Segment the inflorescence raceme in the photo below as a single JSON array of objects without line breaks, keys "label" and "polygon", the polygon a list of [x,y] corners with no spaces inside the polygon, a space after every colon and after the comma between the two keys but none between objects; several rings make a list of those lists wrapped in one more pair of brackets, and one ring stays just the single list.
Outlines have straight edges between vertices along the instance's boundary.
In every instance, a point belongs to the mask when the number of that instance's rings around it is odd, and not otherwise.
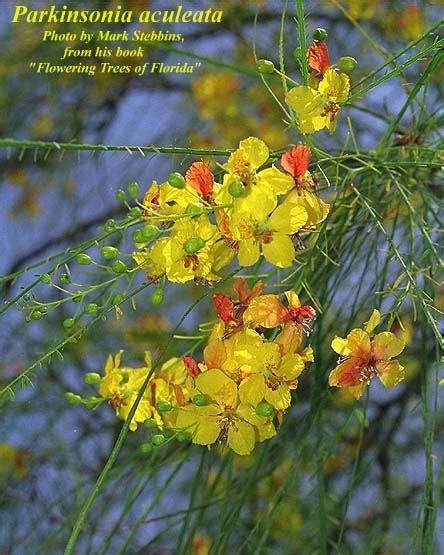
[{"label": "inflorescence raceme", "polygon": [[[85,383],[99,386],[96,397],[84,397],[70,392],[66,394],[68,401],[94,409],[106,400],[120,419],[127,420],[133,407],[137,405],[128,428],[134,432],[140,423],[157,430],[148,446],[160,446],[170,437],[190,440],[196,444],[209,446],[219,442],[242,456],[251,453],[256,443],[273,437],[291,403],[291,390],[297,389],[299,378],[307,364],[314,361],[314,353],[307,340],[316,317],[315,308],[301,303],[295,291],[290,290],[281,295],[263,293],[264,284],[258,281],[250,289],[245,278],[237,278],[233,286],[235,295],[213,294],[213,300],[218,318],[212,329],[200,360],[188,355],[170,358],[159,368],[152,368],[151,355],[147,351],[143,366],[136,368],[121,366],[122,351],[108,358],[103,375],[87,373]],[[154,180],[139,206],[143,225],[132,234],[137,250],[131,255],[138,268],[144,270],[149,281],[158,283],[161,279],[176,283],[194,281],[207,284],[220,279],[220,272],[236,258],[241,268],[257,264],[262,254],[268,263],[279,268],[288,268],[294,263],[300,239],[316,231],[329,214],[329,206],[316,192],[316,180],[309,170],[311,151],[308,145],[298,144],[282,154],[279,167],[271,163],[269,149],[260,138],[245,138],[216,172],[207,161],[193,162],[184,175],[174,172],[160,185]],[[349,97],[350,81],[348,74],[356,66],[356,60],[345,56],[332,66],[325,41],[327,32],[317,28],[314,42],[307,51],[308,83],[290,88],[284,99],[296,115],[298,130],[305,135],[325,128],[334,133],[339,110]],[[394,358],[404,350],[404,342],[391,332],[372,333],[380,321],[380,312],[375,310],[365,327],[353,329],[345,339],[335,337],[331,346],[340,356],[337,367],[330,372],[329,385],[348,389],[358,399],[373,376],[377,376],[386,387],[392,387],[404,379],[403,367]],[[257,69],[264,74],[278,72],[269,60],[258,60]],[[114,261],[119,251],[110,246],[102,248],[102,258]],[[132,183],[129,195],[138,198],[139,186]],[[163,287],[154,291],[162,303]]]}]

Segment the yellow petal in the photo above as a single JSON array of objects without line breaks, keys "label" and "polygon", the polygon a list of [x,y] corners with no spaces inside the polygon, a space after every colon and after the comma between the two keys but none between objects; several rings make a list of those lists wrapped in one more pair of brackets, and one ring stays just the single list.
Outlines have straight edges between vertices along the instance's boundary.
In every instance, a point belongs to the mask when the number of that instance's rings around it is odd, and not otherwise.
[{"label": "yellow petal", "polygon": [[256,414],[255,411],[251,405],[241,404],[236,411],[236,415],[240,417],[244,420],[253,425],[258,436],[257,439],[261,442],[272,437],[276,434],[276,430],[274,426],[272,417],[263,417]]},{"label": "yellow petal", "polygon": [[294,189],[289,195],[284,202],[284,204],[289,203],[302,206],[306,210],[308,218],[303,228],[310,228],[308,229],[316,228],[327,216],[329,212],[329,205],[321,199],[315,194],[310,191],[304,190],[300,190]]},{"label": "yellow petal", "polygon": [[285,322],[288,318],[288,311],[276,295],[261,295],[254,298],[246,310],[243,317],[244,323],[256,326],[262,326],[268,328],[273,328]]},{"label": "yellow petal", "polygon": [[203,445],[209,445],[214,443],[219,437],[221,430],[217,420],[217,409],[211,406],[205,407],[196,407],[187,407],[177,410],[176,428],[187,432],[191,434],[193,443]]},{"label": "yellow petal", "polygon": [[207,395],[218,404],[222,406],[229,406],[234,407],[237,405],[238,389],[236,383],[219,369],[213,369],[202,373],[197,376],[195,382],[196,387],[202,393]]},{"label": "yellow petal", "polygon": [[305,209],[301,206],[288,203],[284,203],[276,208],[269,218],[268,223],[269,228],[275,231],[289,235],[297,232],[306,223],[308,215]]},{"label": "yellow petal", "polygon": [[387,359],[395,357],[399,355],[403,351],[405,347],[405,343],[400,339],[396,337],[393,333],[389,332],[383,332],[378,334],[373,338],[372,343],[372,351],[377,360]]},{"label": "yellow petal", "polygon": [[324,109],[322,105],[322,96],[313,88],[305,86],[298,86],[289,90],[285,97],[287,104],[299,114],[311,118],[321,116]]},{"label": "yellow petal", "polygon": [[328,98],[331,102],[342,103],[348,99],[350,90],[350,80],[349,76],[343,73],[338,73],[332,68],[330,68],[325,71],[323,78],[320,83],[318,89],[319,93]]},{"label": "yellow petal", "polygon": [[227,357],[225,348],[222,340],[216,337],[211,337],[211,335],[207,345],[204,349],[204,358],[206,365],[208,369],[214,369],[221,368]]},{"label": "yellow petal", "polygon": [[352,396],[356,399],[360,399],[367,385],[368,384],[364,383],[359,385],[347,388],[347,389]]},{"label": "yellow petal", "polygon": [[284,292],[284,293],[286,297],[290,308],[299,308],[301,305],[300,300],[297,294],[294,290],[289,290]]},{"label": "yellow petal", "polygon": [[289,175],[284,173],[278,169],[274,165],[270,168],[264,169],[257,174],[257,183],[260,187],[263,182],[270,186],[273,191],[275,195],[281,195],[285,194],[294,186],[294,182],[293,178]]},{"label": "yellow petal", "polygon": [[375,328],[379,325],[381,317],[380,314],[379,310],[375,309],[374,309],[367,323],[364,327],[364,330],[371,335]]},{"label": "yellow petal", "polygon": [[265,400],[273,406],[277,410],[285,410],[290,406],[291,402],[291,397],[290,390],[287,384],[280,384],[276,389],[272,389],[266,386],[265,393]]},{"label": "yellow petal", "polygon": [[299,377],[304,369],[304,362],[302,358],[299,354],[295,354],[287,353],[282,357],[281,362],[279,366],[274,372],[275,375],[281,377],[287,381],[292,381]]},{"label": "yellow petal", "polygon": [[262,165],[268,160],[269,156],[269,150],[263,141],[255,137],[250,137],[239,142],[239,148],[243,150],[246,154],[247,158],[251,165],[253,169],[256,169]]},{"label": "yellow petal", "polygon": [[104,370],[104,374],[105,376],[109,374],[113,369],[114,367],[114,363],[112,355],[108,355]]},{"label": "yellow petal", "polygon": [[244,195],[242,197],[230,200],[233,204],[233,219],[236,215],[242,219],[242,215],[253,216],[256,221],[264,221],[277,205],[277,196],[269,184],[265,180],[260,180],[256,183],[251,183],[246,186]]},{"label": "yellow petal", "polygon": [[302,133],[312,133],[321,129],[326,125],[326,118],[321,115],[324,111],[322,96],[318,91],[306,86],[297,86],[290,90],[286,95],[286,101],[289,106],[296,111],[298,118],[299,128]]},{"label": "yellow petal", "polygon": [[350,351],[350,354],[357,357],[364,357],[369,356],[370,352],[370,337],[368,333],[362,329],[356,328],[351,331],[347,336],[347,346]]},{"label": "yellow petal", "polygon": [[225,341],[225,347],[227,354],[227,359],[222,368],[231,372],[241,371],[249,374],[259,372],[266,366],[275,366],[279,360],[279,348],[271,342],[264,343],[261,336],[252,329],[246,329],[233,335]]},{"label": "yellow petal", "polygon": [[301,356],[304,362],[313,362],[314,360],[314,353],[312,348],[309,344],[301,353]]},{"label": "yellow petal", "polygon": [[274,343],[279,345],[280,351],[282,355],[287,353],[291,353],[298,352],[300,348],[302,341],[303,336],[300,326],[295,325],[291,322],[287,322],[284,326],[280,333],[279,333],[274,341]]},{"label": "yellow petal", "polygon": [[263,400],[265,392],[265,380],[263,374],[253,374],[241,382],[239,389],[239,398],[242,403],[248,403],[254,406],[258,406],[256,405]]},{"label": "yellow petal", "polygon": [[279,233],[274,233],[272,242],[261,245],[264,256],[268,262],[280,268],[285,268],[291,266],[295,257],[295,249],[292,241],[289,236]]},{"label": "yellow petal", "polygon": [[244,240],[240,241],[239,245],[238,256],[238,261],[240,265],[244,267],[253,265],[258,261],[260,254],[259,246],[253,238],[249,238]]},{"label": "yellow petal", "polygon": [[378,364],[377,367],[378,371],[378,375],[380,380],[386,388],[391,388],[395,386],[405,379],[405,371],[403,366],[397,361],[390,361],[384,364]]},{"label": "yellow petal", "polygon": [[227,444],[233,451],[240,455],[249,455],[253,450],[256,442],[255,431],[252,425],[246,422],[237,420],[229,425],[228,431]]},{"label": "yellow petal", "polygon": [[331,344],[331,348],[337,353],[342,356],[348,356],[352,353],[348,347],[348,340],[337,336],[332,340]]}]

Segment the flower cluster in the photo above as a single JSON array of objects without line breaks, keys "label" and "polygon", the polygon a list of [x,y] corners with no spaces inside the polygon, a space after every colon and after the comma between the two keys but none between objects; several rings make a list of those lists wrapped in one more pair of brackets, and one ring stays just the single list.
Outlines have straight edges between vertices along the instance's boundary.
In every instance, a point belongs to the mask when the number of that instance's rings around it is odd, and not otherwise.
[{"label": "flower cluster", "polygon": [[[315,40],[306,53],[310,73],[308,86],[297,86],[290,89],[286,95],[286,102],[297,114],[299,131],[304,134],[309,134],[327,128],[331,134],[336,130],[337,116],[342,104],[346,102],[350,93],[350,79],[347,73],[353,70],[357,61],[350,57],[343,57],[333,66],[330,61],[327,45],[323,40]],[[343,72],[338,71],[341,68]]]},{"label": "flower cluster", "polygon": [[[188,438],[193,443],[206,446],[221,443],[240,455],[249,455],[257,443],[273,437],[291,403],[291,395],[306,364],[314,360],[312,347],[304,344],[316,316],[314,308],[301,303],[295,291],[289,290],[282,295],[264,294],[262,281],[250,288],[244,278],[238,278],[233,285],[235,295],[213,294],[213,301],[218,317],[199,360],[189,355],[169,359],[159,368],[152,368],[151,355],[146,352],[144,364],[139,368],[121,367],[121,352],[108,357],[103,376],[92,372],[85,376],[86,383],[98,385],[98,396],[86,398],[68,392],[67,397],[70,402],[94,408],[106,400],[120,419],[129,421],[129,429],[135,431],[139,424],[158,429],[148,445],[160,445],[167,440],[166,436]],[[311,151],[307,145],[299,144],[282,153],[277,167],[265,143],[257,137],[243,139],[216,171],[204,160],[193,162],[184,175],[175,172],[161,185],[154,181],[139,206],[145,223],[132,234],[137,250],[131,256],[154,283],[164,276],[171,282],[182,283],[194,280],[206,283],[219,279],[219,272],[235,259],[243,268],[255,265],[261,258],[280,269],[293,265],[301,235],[316,231],[329,213],[329,205],[317,196],[315,178],[309,171]],[[345,56],[332,66],[325,41],[326,31],[318,28],[307,54],[309,73],[308,85],[290,88],[286,96],[287,103],[296,112],[299,130],[305,135],[326,128],[332,133],[336,127],[337,113],[349,97],[350,81],[347,73],[353,70],[357,60]],[[405,344],[391,332],[373,333],[380,322],[380,313],[375,309],[366,327],[353,329],[345,339],[334,337],[332,347],[341,357],[329,377],[329,385],[347,389],[358,400],[371,379],[377,375],[386,387],[392,387],[404,379],[404,369],[394,358],[403,351]],[[214,101],[211,89],[208,98],[202,95],[202,109],[210,112],[227,108]],[[270,60],[259,60],[257,67],[261,73],[279,73]],[[107,246],[102,249],[102,257],[110,260],[116,256],[116,248]],[[139,185],[131,184],[130,196],[137,198]],[[113,271],[121,271],[122,261],[115,261]],[[225,84],[235,93],[237,83]],[[161,293],[154,304],[163,299],[163,288],[158,288]]]},{"label": "flower cluster", "polygon": [[[129,426],[134,432],[140,423],[185,434],[197,445],[211,445],[217,442],[224,444],[240,455],[250,454],[256,443],[275,436],[275,418],[280,423],[291,402],[291,390],[296,389],[299,377],[307,362],[314,361],[311,346],[303,347],[304,335],[308,333],[315,318],[315,310],[310,306],[302,306],[295,291],[286,291],[284,303],[277,295],[262,294],[262,283],[258,282],[250,290],[242,277],[233,284],[237,299],[221,294],[214,294],[214,302],[218,315],[203,353],[203,360],[199,361],[190,356],[170,359],[149,379]],[[120,419],[127,420],[131,409],[151,371],[151,356],[146,352],[144,365],[139,368],[122,367],[121,352],[108,357],[103,376],[93,373],[85,375],[85,382],[99,385],[99,396],[87,399],[71,394],[69,399],[93,408],[105,400],[110,404]]]},{"label": "flower cluster", "polygon": [[244,267],[254,265],[262,254],[268,262],[280,268],[291,267],[296,255],[295,245],[301,233],[314,231],[328,214],[329,206],[316,195],[314,179],[308,170],[311,155],[309,147],[299,144],[281,156],[282,170],[270,163],[268,146],[258,138],[250,137],[241,141],[238,147],[220,167],[224,172],[221,183],[216,183],[216,178],[209,164],[203,161],[195,162],[190,166],[184,177],[178,173],[171,174],[168,181],[159,185],[155,181],[145,195],[143,202],[144,215],[149,219],[162,218],[161,228],[147,226],[136,233],[135,240],[139,250],[132,255],[139,266],[146,270],[149,278],[155,280],[164,274],[170,282],[183,283],[194,279],[208,281],[218,280],[220,271],[236,257],[240,265]]},{"label": "flower cluster", "polygon": [[357,399],[361,397],[364,390],[374,376],[378,377],[385,387],[390,388],[404,380],[405,374],[403,366],[397,361],[392,359],[400,354],[404,349],[406,343],[391,332],[382,332],[375,335],[374,330],[380,323],[380,314],[378,310],[374,310],[367,324],[363,328],[356,328],[350,331],[346,338],[335,337],[331,344],[334,351],[340,355],[337,367],[331,372],[328,385],[348,388],[349,392]]}]

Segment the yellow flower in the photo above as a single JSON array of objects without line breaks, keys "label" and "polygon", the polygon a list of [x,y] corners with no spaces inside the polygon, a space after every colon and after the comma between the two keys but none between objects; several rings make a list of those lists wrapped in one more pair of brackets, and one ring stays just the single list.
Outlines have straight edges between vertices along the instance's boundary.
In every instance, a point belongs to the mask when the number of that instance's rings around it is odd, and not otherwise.
[{"label": "yellow flower", "polygon": [[348,100],[350,89],[350,82],[349,77],[345,74],[339,74],[332,67],[326,70],[322,79],[319,83],[317,90],[308,86],[298,86],[291,89],[286,96],[286,102],[297,113],[299,126],[301,133],[313,133],[327,127],[330,133],[333,133],[336,127],[336,122],[337,114],[340,109],[340,105]]},{"label": "yellow flower", "polygon": [[384,332],[374,335],[373,330],[380,322],[380,314],[378,310],[374,310],[369,321],[364,329],[358,328],[353,329],[345,338],[335,337],[331,344],[333,350],[341,356],[338,366],[329,374],[329,385],[339,387],[347,387],[356,399],[360,398],[365,388],[373,377],[377,376],[386,388],[392,388],[406,378],[404,369],[399,362],[391,359],[400,354],[404,349],[405,343],[390,332]]},{"label": "yellow flower", "polygon": [[[170,236],[158,240],[151,249],[133,253],[133,257],[141,267],[149,270],[149,275],[155,277],[166,273],[170,282],[183,283],[198,277],[210,280],[219,279],[213,270],[213,263],[219,269],[231,261],[228,255],[232,256],[230,249],[222,244],[216,246],[216,242],[222,238],[216,226],[211,224],[206,214],[197,218],[178,220],[171,229]],[[190,244],[193,239],[196,245]]]},{"label": "yellow flower", "polygon": [[[238,261],[241,266],[249,266],[255,264],[259,258],[261,250],[267,261],[276,266],[282,268],[291,266],[295,257],[295,250],[291,236],[302,228],[307,220],[307,213],[304,207],[294,204],[285,203],[278,207],[268,216],[260,218],[253,213],[241,212],[233,219],[232,226],[233,237],[239,241]],[[254,210],[254,206],[250,208]]]},{"label": "yellow flower", "polygon": [[297,379],[304,368],[304,362],[302,358],[299,354],[286,354],[280,358],[278,346],[276,344],[278,357],[274,360],[271,360],[258,371],[251,374],[242,381],[239,387],[239,394],[241,402],[256,406],[263,400],[269,403],[277,410],[285,410],[289,407],[291,402],[290,389],[295,389],[297,386]]},{"label": "yellow flower", "polygon": [[192,555],[208,555],[210,550],[211,544],[210,538],[207,536],[199,534],[195,534],[193,537],[191,547],[192,551]]},{"label": "yellow flower", "polygon": [[303,227],[309,230],[314,230],[325,220],[329,213],[329,204],[325,202],[314,193],[307,190],[294,188],[289,194],[284,201],[283,205],[289,204],[298,206],[304,208],[308,215],[307,220]]},{"label": "yellow flower", "polygon": [[380,0],[346,0],[347,10],[350,16],[356,19],[361,18],[370,18],[374,15],[380,1]]},{"label": "yellow flower", "polygon": [[254,298],[244,313],[244,323],[253,327],[275,328],[281,324],[283,327],[273,342],[278,345],[282,354],[298,352],[303,357],[304,361],[313,361],[313,353],[311,347],[307,347],[304,351],[300,351],[304,330],[307,334],[310,332],[312,324],[316,316],[315,310],[309,305],[302,305],[295,291],[290,290],[285,292],[285,296],[289,306],[285,306],[280,300],[277,295],[261,295]]},{"label": "yellow flower", "polygon": [[[126,420],[131,409],[148,374],[151,369],[151,358],[149,353],[146,353],[145,358],[146,366],[139,368],[120,367],[122,351],[119,351],[114,358],[110,355],[107,360],[104,371],[104,376],[101,381],[99,387],[99,394],[110,403],[119,418]],[[138,423],[142,422],[148,418],[154,418],[159,425],[162,425],[162,421],[154,406],[145,394],[140,401],[129,427],[134,432],[137,428]]]},{"label": "yellow flower", "polygon": [[203,406],[189,405],[177,410],[176,427],[191,434],[193,443],[203,445],[211,445],[219,439],[235,452],[240,455],[249,455],[253,450],[256,442],[271,438],[276,432],[271,418],[263,417],[256,415],[252,407],[239,402],[238,387],[236,383],[219,369],[211,369],[200,374],[196,377],[195,384],[198,391],[209,398],[210,404]]},{"label": "yellow flower", "polygon": [[[239,90],[239,83],[237,77],[228,73],[209,73],[193,80],[191,88],[194,100],[201,115],[207,118],[218,117],[230,117],[237,116],[239,111],[235,103],[236,98]],[[220,101],[223,97],[223,102]]]},{"label": "yellow flower", "polygon": [[20,449],[7,442],[0,443],[0,481],[9,479],[12,476],[16,478],[21,478],[25,476],[28,471],[28,456]]},{"label": "yellow flower", "polygon": [[291,404],[290,389],[297,388],[297,379],[304,368],[305,362],[300,354],[286,354],[281,357],[279,345],[265,341],[261,335],[255,331],[247,328],[232,335],[224,341],[224,352],[225,356],[221,361],[221,368],[232,376],[239,384],[239,394],[240,402],[255,407],[262,401],[266,401],[278,410],[286,410]]},{"label": "yellow flower", "polygon": [[[227,162],[222,166],[227,172],[223,181],[223,185],[217,188],[215,198],[218,204],[232,203],[232,210],[234,214],[240,211],[254,214],[260,219],[264,219],[277,205],[277,196],[287,193],[293,185],[293,179],[273,166],[259,171],[258,170],[269,159],[269,149],[262,140],[252,137],[240,141],[238,149],[231,154]],[[244,189],[240,197],[233,197],[230,193],[230,187],[234,183],[238,183],[240,187]]]}]

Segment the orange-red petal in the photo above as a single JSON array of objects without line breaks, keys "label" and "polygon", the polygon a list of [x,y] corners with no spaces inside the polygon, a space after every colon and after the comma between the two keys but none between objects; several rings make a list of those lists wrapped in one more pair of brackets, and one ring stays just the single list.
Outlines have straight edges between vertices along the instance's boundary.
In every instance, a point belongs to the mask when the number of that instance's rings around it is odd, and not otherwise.
[{"label": "orange-red petal", "polygon": [[242,305],[247,306],[251,301],[255,297],[261,294],[263,289],[263,285],[262,281],[256,282],[254,286],[250,289],[245,278],[239,277],[234,281],[233,288],[238,295],[239,301]]},{"label": "orange-red petal", "polygon": [[209,164],[202,161],[200,162],[194,162],[188,169],[185,175],[186,182],[203,197],[205,197],[213,191],[214,181],[214,175]]},{"label": "orange-red petal", "polygon": [[228,296],[221,294],[214,294],[212,298],[217,312],[220,319],[225,323],[229,323],[235,320],[233,313],[234,308],[234,304],[232,300]]},{"label": "orange-red petal", "polygon": [[299,144],[283,154],[281,158],[281,164],[283,168],[295,178],[303,176],[308,169],[311,156],[311,152],[309,147],[303,144]]},{"label": "orange-red petal", "polygon": [[315,40],[308,50],[307,52],[307,56],[309,67],[315,71],[318,75],[322,76],[324,73],[331,65],[327,46],[324,42]]}]

